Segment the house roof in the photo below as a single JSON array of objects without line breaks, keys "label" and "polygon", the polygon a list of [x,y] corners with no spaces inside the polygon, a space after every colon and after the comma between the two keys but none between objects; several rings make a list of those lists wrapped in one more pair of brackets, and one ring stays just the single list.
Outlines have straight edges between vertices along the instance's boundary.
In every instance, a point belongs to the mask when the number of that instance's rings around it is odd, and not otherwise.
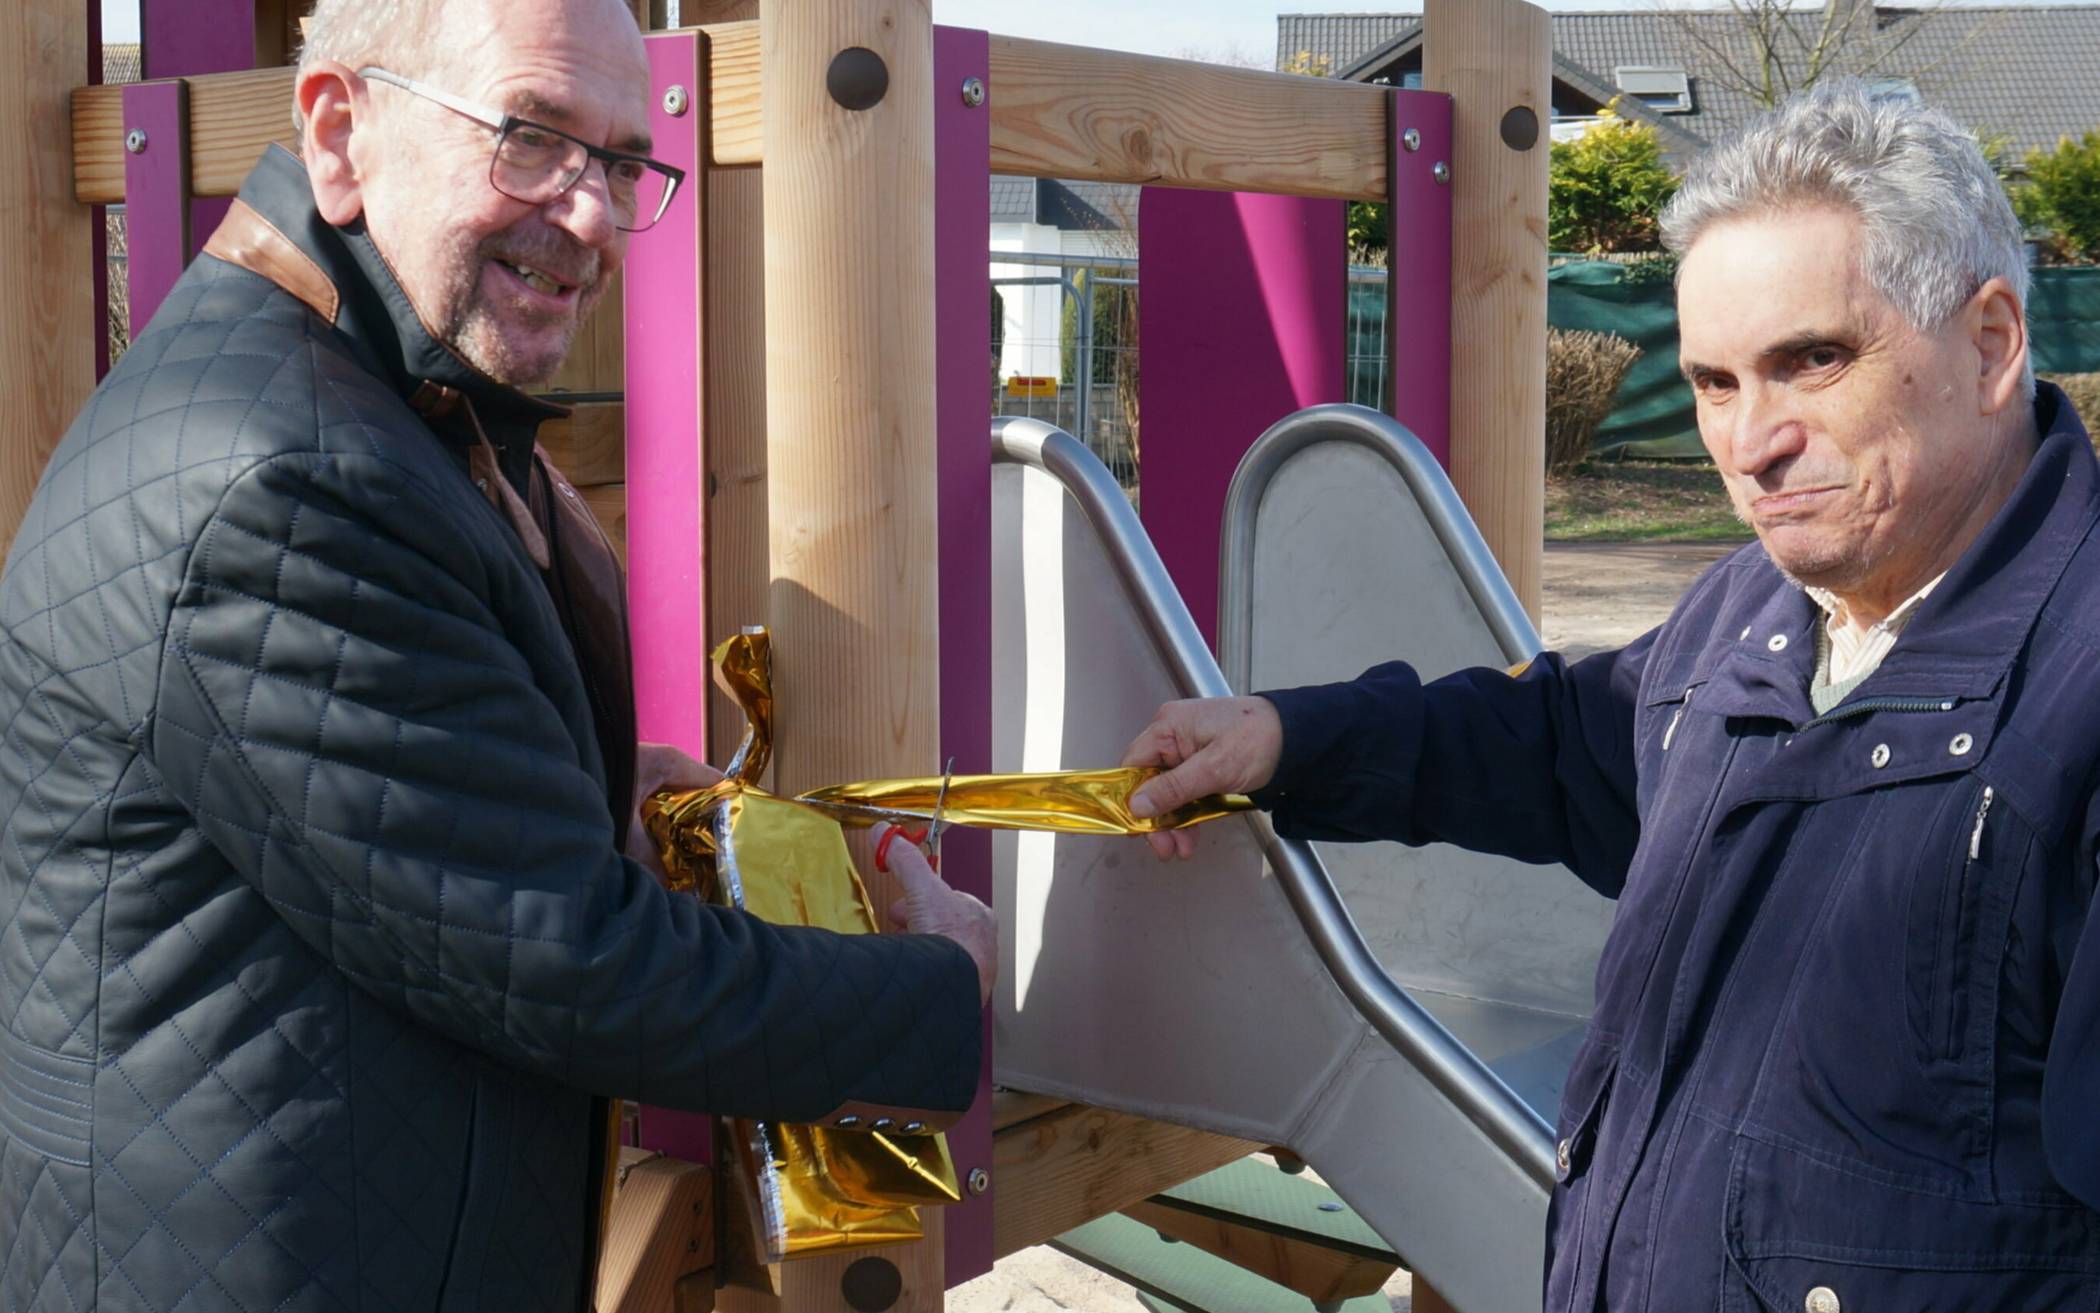
[{"label": "house roof", "polygon": [[993,222],[1040,224],[1064,230],[1117,231],[1135,228],[1138,200],[1141,189],[1138,185],[996,176],[991,179],[991,218]]},{"label": "house roof", "polygon": [[137,43],[105,43],[102,48],[102,83],[108,85],[137,82],[141,80],[142,66],[141,46]]},{"label": "house roof", "polygon": [[[2058,138],[2100,128],[2100,19],[2100,6],[1971,7],[1950,5],[1916,10],[1878,9],[1873,14],[1874,34],[1851,43],[1867,76],[1909,78],[1924,96],[1982,135],[2007,134],[2018,151],[2054,145]],[[1694,139],[1710,141],[1750,119],[1758,107],[1747,92],[1729,84],[1721,51],[1739,67],[1748,67],[1742,20],[1727,11],[1556,12],[1552,16],[1557,78],[1580,88],[1583,75],[1605,92],[1615,88],[1615,68],[1628,65],[1680,66],[1691,75],[1693,112],[1652,116]],[[1405,52],[1420,26],[1420,14],[1285,14],[1278,17],[1278,65],[1302,52],[1327,59],[1335,73],[1365,79]],[[1787,16],[1801,39],[1811,42],[1824,10],[1806,5]]]}]

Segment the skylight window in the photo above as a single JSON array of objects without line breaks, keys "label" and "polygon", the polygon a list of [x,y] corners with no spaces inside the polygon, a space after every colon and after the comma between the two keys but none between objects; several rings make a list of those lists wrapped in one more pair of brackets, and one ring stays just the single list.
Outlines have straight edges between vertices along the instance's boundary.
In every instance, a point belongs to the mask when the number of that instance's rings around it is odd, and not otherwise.
[{"label": "skylight window", "polygon": [[1651,109],[1663,113],[1690,113],[1693,108],[1688,76],[1683,69],[1657,66],[1620,66],[1614,69],[1615,82],[1621,92],[1638,100]]}]

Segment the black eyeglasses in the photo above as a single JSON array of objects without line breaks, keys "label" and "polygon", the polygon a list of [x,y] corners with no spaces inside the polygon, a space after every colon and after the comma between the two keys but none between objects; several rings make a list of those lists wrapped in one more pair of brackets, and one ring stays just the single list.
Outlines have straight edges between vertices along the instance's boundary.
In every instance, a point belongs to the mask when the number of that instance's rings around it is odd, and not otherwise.
[{"label": "black eyeglasses", "polygon": [[483,124],[499,134],[488,180],[499,193],[526,204],[545,205],[567,193],[583,178],[592,160],[603,162],[616,228],[633,233],[649,229],[663,217],[685,176],[684,171],[648,157],[607,150],[587,143],[560,130],[490,109],[375,66],[358,69],[358,76],[403,89]]}]

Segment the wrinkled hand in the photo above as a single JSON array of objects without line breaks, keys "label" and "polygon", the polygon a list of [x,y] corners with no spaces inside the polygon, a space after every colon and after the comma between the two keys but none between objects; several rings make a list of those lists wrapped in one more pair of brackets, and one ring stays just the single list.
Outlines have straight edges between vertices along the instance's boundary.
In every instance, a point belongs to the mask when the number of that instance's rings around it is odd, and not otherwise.
[{"label": "wrinkled hand", "polygon": [[[1122,765],[1167,768],[1133,795],[1132,812],[1143,818],[1164,814],[1202,797],[1222,793],[1246,793],[1265,786],[1274,775],[1282,750],[1283,729],[1275,706],[1259,696],[1176,701],[1164,705],[1127,751]],[[1196,840],[1191,829],[1148,834],[1146,839],[1161,860],[1192,857]]]},{"label": "wrinkled hand", "polygon": [[[913,933],[942,935],[956,941],[970,956],[978,969],[981,1007],[989,1001],[998,970],[998,929],[995,913],[975,897],[950,887],[930,866],[923,851],[899,835],[884,851],[885,864],[905,893],[891,904],[890,919],[897,928]],[[879,845],[888,826],[878,826],[871,837]]]},{"label": "wrinkled hand", "polygon": [[641,819],[639,805],[655,793],[665,789],[697,789],[710,787],[724,779],[721,772],[666,744],[642,743],[637,746],[635,785],[636,814],[631,818],[623,849],[625,855],[653,873],[661,880],[667,878],[658,853]]}]

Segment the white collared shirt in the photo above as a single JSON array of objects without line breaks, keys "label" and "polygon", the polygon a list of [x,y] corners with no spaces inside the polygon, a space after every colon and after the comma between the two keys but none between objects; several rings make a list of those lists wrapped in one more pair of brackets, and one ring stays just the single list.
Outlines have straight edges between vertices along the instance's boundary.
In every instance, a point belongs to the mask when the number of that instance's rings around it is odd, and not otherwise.
[{"label": "white collared shirt", "polygon": [[1924,601],[1945,577],[1945,571],[1920,588],[1882,620],[1866,626],[1855,624],[1845,603],[1828,590],[1808,586],[1805,590],[1824,613],[1822,650],[1819,655],[1828,663],[1822,673],[1823,681],[1831,685],[1855,684],[1877,669]]}]

